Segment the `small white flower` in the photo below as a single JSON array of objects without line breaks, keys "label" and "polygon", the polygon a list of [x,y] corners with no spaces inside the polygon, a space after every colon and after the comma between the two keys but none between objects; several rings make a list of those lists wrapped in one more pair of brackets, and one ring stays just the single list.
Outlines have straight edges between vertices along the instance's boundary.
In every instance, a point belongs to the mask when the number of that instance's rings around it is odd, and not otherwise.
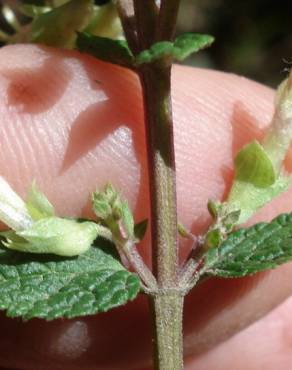
[{"label": "small white flower", "polygon": [[18,196],[4,178],[0,176],[0,220],[13,230],[0,233],[6,239],[2,242],[2,246],[15,250],[32,253],[51,253],[62,256],[76,256],[87,251],[90,247],[98,235],[108,234],[106,229],[100,225],[90,221],[82,222],[72,219],[61,218],[55,216],[54,208],[44,194],[39,191],[34,183],[32,186],[25,202]]},{"label": "small white flower", "polygon": [[29,213],[25,203],[11,187],[4,178],[0,176],[0,220],[12,229],[18,231],[23,230],[33,225],[33,220]]},{"label": "small white flower", "polygon": [[275,102],[275,112],[268,132],[262,144],[263,147],[269,156],[276,170],[280,172],[282,168],[282,164],[292,140],[292,72],[291,70],[289,77],[281,83],[277,90]]}]

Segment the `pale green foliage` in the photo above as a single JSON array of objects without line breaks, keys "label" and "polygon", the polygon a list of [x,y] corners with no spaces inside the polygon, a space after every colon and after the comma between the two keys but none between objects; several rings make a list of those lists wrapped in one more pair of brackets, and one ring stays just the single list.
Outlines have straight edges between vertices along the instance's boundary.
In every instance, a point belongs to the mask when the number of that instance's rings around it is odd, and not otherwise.
[{"label": "pale green foliage", "polygon": [[4,236],[8,239],[2,244],[8,248],[24,252],[37,253],[50,253],[62,256],[73,256],[81,254],[88,250],[98,235],[98,230],[96,224],[92,222],[83,222],[55,217],[50,217],[46,218],[43,218],[38,221],[34,222],[32,226],[21,231],[4,233]]},{"label": "pale green foliage", "polygon": [[247,221],[255,212],[281,193],[282,192],[286,191],[291,183],[291,178],[289,177],[279,176],[275,183],[270,186],[265,188],[261,188],[257,187],[252,184],[239,181],[235,181],[232,188],[228,198],[227,203],[232,206],[241,210],[240,217],[237,224],[241,224]]},{"label": "pale green foliage", "polygon": [[82,222],[61,218],[54,216],[54,208],[42,192],[38,190],[35,184],[33,184],[28,194],[26,203],[19,197],[4,179],[0,176],[0,220],[5,223],[13,230],[1,233],[6,239],[3,243],[7,248],[25,252],[38,253],[51,253],[63,256],[72,256],[80,254],[88,250],[95,239],[98,235],[107,236],[109,234],[105,228],[93,222]]},{"label": "pale green foliage", "polygon": [[290,178],[277,173],[269,156],[265,149],[257,142],[253,140],[253,142],[245,146],[237,155],[235,159],[235,178],[231,189],[227,199],[227,203],[229,207],[238,208],[241,212],[238,221],[238,225],[246,221],[260,208],[270,201],[280,193],[288,189]]},{"label": "pale green foliage", "polygon": [[42,218],[50,217],[55,215],[55,213],[53,205],[52,205],[44,194],[37,189],[36,183],[33,183],[29,192],[25,203],[29,213],[33,220],[38,220]]}]

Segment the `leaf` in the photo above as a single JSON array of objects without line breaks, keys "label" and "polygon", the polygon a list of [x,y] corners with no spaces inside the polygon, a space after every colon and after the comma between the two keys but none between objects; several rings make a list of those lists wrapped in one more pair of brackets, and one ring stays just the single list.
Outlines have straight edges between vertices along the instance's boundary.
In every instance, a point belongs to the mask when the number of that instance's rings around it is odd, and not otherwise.
[{"label": "leaf", "polygon": [[26,206],[30,215],[33,219],[34,220],[38,220],[42,218],[54,216],[55,213],[53,205],[52,205],[43,193],[39,191],[35,183],[33,183],[27,197],[26,202]]},{"label": "leaf", "polygon": [[70,318],[95,314],[99,312],[103,312],[124,304],[136,297],[140,289],[140,282],[137,276],[129,272],[116,260],[111,255],[112,245],[100,239],[97,243],[99,247],[90,248],[86,253],[75,258],[67,259],[55,256],[26,254],[4,250],[0,250],[0,309],[5,310],[8,317],[21,317],[26,320],[33,318],[42,318],[49,320],[60,318]]},{"label": "leaf", "polygon": [[241,229],[230,234],[227,239],[218,248],[210,249],[205,255],[205,259],[204,266],[201,271],[201,275],[210,275],[228,278],[245,276],[268,269],[274,268],[281,264],[285,263],[292,260],[292,214],[283,214],[274,219],[271,223],[260,223],[249,228],[245,229]]},{"label": "leaf", "polygon": [[134,232],[135,238],[139,241],[141,241],[144,237],[146,233],[148,225],[148,219],[145,219],[140,222],[136,224],[135,224],[134,228]]},{"label": "leaf", "polygon": [[79,51],[87,53],[103,61],[111,63],[120,65],[125,67],[132,68],[133,64],[134,58],[128,46],[126,41],[120,40],[115,40],[108,38],[90,35],[84,32],[78,33],[78,35],[76,44]]},{"label": "leaf", "polygon": [[37,253],[51,253],[62,256],[76,256],[88,250],[97,236],[100,227],[93,222],[79,222],[75,220],[59,218],[57,217],[50,217],[41,219],[25,230],[15,232],[11,231],[3,234],[8,240],[2,244],[8,248],[24,252]]},{"label": "leaf", "polygon": [[178,37],[177,37],[174,43],[174,58],[179,61],[181,61],[185,59],[193,53],[197,52],[211,45],[214,41],[214,37],[209,35],[201,34],[190,33],[186,33],[182,35]]},{"label": "leaf", "polygon": [[158,42],[153,45],[148,49],[141,52],[136,58],[136,64],[139,65],[147,63],[151,63],[164,58],[170,58],[178,61],[182,61],[193,53],[198,51],[210,45],[214,40],[213,36],[207,35],[197,34],[191,33],[187,33],[178,37],[174,42],[170,42],[166,41]]},{"label": "leaf", "polygon": [[93,8],[93,0],[72,0],[63,5],[36,17],[32,23],[31,29],[30,42],[41,43],[50,46],[71,48],[74,44],[76,39],[76,32],[84,29],[88,25]]},{"label": "leaf", "polygon": [[269,157],[261,145],[255,140],[240,150],[235,159],[235,178],[241,181],[253,184],[253,185],[258,187],[265,188],[274,184],[276,180],[276,174],[272,163]]}]

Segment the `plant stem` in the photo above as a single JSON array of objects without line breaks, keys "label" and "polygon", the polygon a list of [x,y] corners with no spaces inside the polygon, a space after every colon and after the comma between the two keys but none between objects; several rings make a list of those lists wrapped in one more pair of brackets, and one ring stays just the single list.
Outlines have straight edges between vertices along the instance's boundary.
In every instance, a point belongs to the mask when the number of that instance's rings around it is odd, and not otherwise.
[{"label": "plant stem", "polygon": [[180,0],[161,0],[161,4],[160,8],[158,24],[156,41],[160,41],[164,40],[168,41],[172,39],[174,35],[179,8]]},{"label": "plant stem", "polygon": [[183,354],[182,349],[183,345],[182,340],[182,326],[183,304],[184,297],[179,293],[175,291],[162,294],[158,294],[157,296],[153,297],[151,303],[153,311],[154,331],[154,343],[155,347],[154,362],[155,369],[164,370],[179,370],[183,369]]},{"label": "plant stem", "polygon": [[[183,303],[183,290],[179,284],[178,247],[178,234],[175,165],[173,125],[171,98],[171,64],[166,60],[159,61],[141,66],[138,72],[140,79],[143,93],[149,177],[151,218],[151,226],[153,265],[153,273],[157,281],[157,289],[149,298],[153,313],[154,333],[154,362],[156,370],[182,370],[183,364],[182,325]],[[158,15],[154,0],[143,2],[139,0],[133,0],[135,11],[135,26],[137,38],[138,51],[150,46],[155,40],[172,40],[180,0],[162,0],[160,10]],[[120,11],[126,9],[127,1],[120,1]],[[127,30],[125,30],[126,38],[128,39]],[[128,25],[123,21],[123,27]],[[134,54],[137,50],[131,50]]]},{"label": "plant stem", "polygon": [[144,67],[140,74],[140,78],[143,89],[147,147],[150,187],[151,209],[151,223],[153,254],[153,264],[154,274],[157,278],[159,288],[166,289],[176,287],[177,283],[178,264],[177,231],[176,192],[174,147],[173,136],[173,128],[170,93],[170,67],[152,64]]},{"label": "plant stem", "polygon": [[117,9],[127,41],[130,47],[133,54],[135,55],[138,51],[138,43],[136,31],[136,21],[134,17],[134,8],[132,0],[118,0],[117,3]]},{"label": "plant stem", "polygon": [[154,0],[140,1],[142,0],[134,0],[134,6],[136,19],[139,26],[137,30],[139,38],[139,46],[141,51],[150,47],[154,43],[155,37],[156,25],[158,10]]},{"label": "plant stem", "polygon": [[154,335],[154,361],[156,370],[182,370],[182,316],[183,298],[178,286],[178,249],[177,226],[176,195],[175,164],[171,102],[170,91],[170,79],[171,67],[161,64],[146,65],[140,72],[140,78],[143,89],[148,160],[151,204],[151,225],[153,253],[153,268],[158,284],[158,290],[156,295],[150,298],[150,302],[153,309]]}]

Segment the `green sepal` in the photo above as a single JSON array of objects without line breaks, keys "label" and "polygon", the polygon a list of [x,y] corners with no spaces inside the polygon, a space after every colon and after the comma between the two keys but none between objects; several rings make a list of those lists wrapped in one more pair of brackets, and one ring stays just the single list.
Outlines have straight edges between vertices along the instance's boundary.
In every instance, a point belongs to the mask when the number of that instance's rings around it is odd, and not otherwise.
[{"label": "green sepal", "polygon": [[267,154],[261,145],[260,145],[256,140],[246,145],[243,149],[240,150],[235,159],[235,179],[241,181],[253,184],[254,186],[262,188],[266,188],[274,184],[276,180],[276,174],[272,162]]},{"label": "green sepal", "polygon": [[211,45],[214,40],[213,36],[200,34],[191,33],[187,33],[175,38],[177,39],[173,42],[164,41],[155,43],[148,49],[141,52],[136,58],[136,64],[138,65],[155,62],[155,61],[167,58],[178,61],[182,61],[193,53],[198,52],[198,51]]},{"label": "green sepal", "polygon": [[230,278],[235,277],[241,277],[253,274],[263,270],[275,268],[279,265],[292,260],[292,214],[283,214],[274,219],[271,223],[260,223],[249,228],[238,230],[230,234],[226,240],[217,248],[209,249],[204,258],[204,266],[200,272],[201,276],[208,275]]},{"label": "green sepal", "polygon": [[134,299],[140,291],[140,279],[134,274],[129,272],[113,256],[115,254],[113,245],[101,239],[97,239],[96,246],[89,249],[86,253],[74,258],[67,258],[50,255],[35,255],[0,249],[0,310],[6,310],[7,317],[21,317],[25,320],[33,318],[42,318],[48,320],[60,318],[72,318],[80,316],[93,315],[99,312],[104,312]]},{"label": "green sepal", "polygon": [[12,231],[2,234],[7,238],[3,243],[7,248],[23,252],[36,253],[45,253],[54,254],[62,256],[75,256],[86,252],[90,247],[98,234],[98,226],[93,222],[79,222],[74,220],[55,217],[50,217],[38,220],[30,227],[21,231]]},{"label": "green sepal", "polygon": [[39,191],[35,183],[33,183],[30,190],[29,191],[27,196],[26,203],[25,203],[28,211],[33,220],[37,220],[48,217],[51,217],[55,215],[54,207],[43,193]]},{"label": "green sepal", "polygon": [[235,178],[226,202],[229,207],[240,209],[241,212],[237,224],[241,224],[247,221],[258,209],[262,207],[282,192],[288,189],[291,182],[291,177],[285,176],[280,173],[276,173],[272,162],[267,152],[257,141],[253,141],[240,150],[235,159]]},{"label": "green sepal", "polygon": [[233,185],[229,194],[227,201],[228,205],[240,209],[240,216],[237,223],[238,225],[243,223],[247,221],[255,212],[281,193],[287,190],[291,183],[291,176],[288,177],[280,175],[274,184],[266,188],[261,188],[257,187],[252,184],[241,181],[236,180]]},{"label": "green sepal", "polygon": [[72,0],[67,3],[48,12],[41,14],[32,21],[29,41],[35,43],[41,43],[50,46],[59,47],[72,48],[75,43],[77,31],[82,31],[87,25],[90,19],[93,9],[93,0]]},{"label": "green sepal", "polygon": [[96,36],[83,32],[79,32],[76,43],[78,51],[87,53],[103,61],[111,63],[116,64],[129,68],[133,68],[134,58],[130,50],[126,41],[120,40],[114,40],[109,38]]}]

